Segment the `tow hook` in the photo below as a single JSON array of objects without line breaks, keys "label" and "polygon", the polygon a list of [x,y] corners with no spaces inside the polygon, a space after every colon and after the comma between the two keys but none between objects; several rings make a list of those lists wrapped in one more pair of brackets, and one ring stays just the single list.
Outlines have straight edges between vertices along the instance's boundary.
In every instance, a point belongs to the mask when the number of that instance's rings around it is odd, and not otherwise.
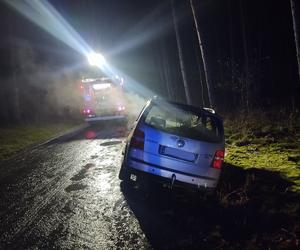
[{"label": "tow hook", "polygon": [[174,173],[171,178],[170,188],[172,191],[174,183],[176,179],[176,175]]}]

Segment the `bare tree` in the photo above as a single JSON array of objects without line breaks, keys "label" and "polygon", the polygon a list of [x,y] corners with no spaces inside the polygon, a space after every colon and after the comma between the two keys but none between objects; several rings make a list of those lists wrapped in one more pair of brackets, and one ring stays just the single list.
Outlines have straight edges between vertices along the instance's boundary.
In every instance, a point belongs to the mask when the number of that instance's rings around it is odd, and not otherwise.
[{"label": "bare tree", "polygon": [[174,2],[175,1],[171,0],[172,9],[172,13],[173,21],[175,32],[179,59],[182,77],[185,91],[186,99],[186,100],[188,104],[192,104],[188,85],[186,76],[182,50],[181,39],[178,28],[177,19],[175,9]]},{"label": "bare tree", "polygon": [[296,18],[297,14],[295,8],[295,4],[294,0],[290,0],[291,10],[293,21],[293,27],[295,40],[296,52],[297,59],[298,65],[298,69],[299,79],[300,81],[300,58],[299,43],[298,34]]},{"label": "bare tree", "polygon": [[212,97],[210,85],[209,76],[207,68],[207,64],[205,58],[205,54],[201,38],[198,23],[196,13],[194,7],[193,2],[194,1],[190,0],[190,5],[192,10],[194,22],[197,34],[199,45],[201,53],[203,64],[204,71],[208,94],[209,106],[212,107],[213,101],[212,102]]},{"label": "bare tree", "polygon": [[17,79],[17,74],[16,70],[17,70],[16,56],[15,51],[16,49],[13,41],[13,33],[15,32],[16,22],[14,19],[9,26],[9,39],[11,46],[10,56],[10,60],[12,71],[12,76],[11,80],[12,82],[12,86],[13,94],[12,92],[13,102],[13,120],[16,122],[20,122],[21,118],[20,101],[20,97],[19,82]]},{"label": "bare tree", "polygon": [[203,81],[204,83],[202,72],[202,67],[203,63],[202,65],[200,61],[202,59],[198,58],[201,56],[197,54],[196,57],[198,68],[199,73],[199,77],[201,88],[201,98],[202,98],[201,102],[203,107],[207,106],[206,105],[205,102],[204,89],[204,85]]},{"label": "bare tree", "polygon": [[166,84],[168,96],[169,99],[172,100],[174,99],[174,95],[172,87],[172,85],[170,73],[170,67],[167,55],[166,54],[166,48],[164,39],[162,39],[160,40],[160,44],[162,60],[163,68],[162,66],[164,76],[164,80]]},{"label": "bare tree", "polygon": [[166,49],[164,43],[164,38],[160,38],[159,42],[156,47],[155,53],[154,53],[156,57],[156,64],[155,66],[159,75],[159,77],[165,87],[163,90],[166,91],[167,98],[170,100],[174,99],[173,98],[171,86],[169,70],[169,65],[168,60],[166,57]]},{"label": "bare tree", "polygon": [[232,9],[231,0],[229,0],[228,3],[228,7],[229,25],[229,30],[230,48],[230,60],[231,78],[231,83],[233,86],[234,82],[234,51],[233,34],[233,25],[232,14],[231,7]]},{"label": "bare tree", "polygon": [[242,0],[240,0],[240,10],[241,16],[242,36],[243,41],[244,61],[244,75],[245,73],[244,79],[244,83],[242,87],[244,91],[244,95],[242,92],[242,98],[246,98],[244,102],[246,105],[247,110],[249,111],[249,87],[250,83],[249,66],[248,45],[246,35],[245,15],[243,5]]}]

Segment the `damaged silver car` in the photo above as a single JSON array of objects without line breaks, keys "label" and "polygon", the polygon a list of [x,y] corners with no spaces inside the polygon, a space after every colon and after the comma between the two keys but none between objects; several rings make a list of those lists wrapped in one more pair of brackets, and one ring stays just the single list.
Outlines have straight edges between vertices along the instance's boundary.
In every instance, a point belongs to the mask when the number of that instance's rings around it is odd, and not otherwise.
[{"label": "damaged silver car", "polygon": [[139,116],[127,140],[124,150],[124,159],[119,174],[120,179],[127,182],[142,182],[147,178],[169,184],[171,187],[176,186],[186,186],[198,189],[210,190],[214,190],[218,183],[222,169],[222,165],[224,158],[224,132],[222,120],[212,109],[204,108],[197,108],[192,106],[154,99],[148,102]]}]

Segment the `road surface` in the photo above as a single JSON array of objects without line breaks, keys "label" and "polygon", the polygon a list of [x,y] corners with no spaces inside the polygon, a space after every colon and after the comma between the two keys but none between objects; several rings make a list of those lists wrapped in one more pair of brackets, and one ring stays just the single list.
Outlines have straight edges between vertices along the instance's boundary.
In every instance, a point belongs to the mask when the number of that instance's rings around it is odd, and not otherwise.
[{"label": "road surface", "polygon": [[[90,127],[73,138],[66,140],[57,140],[25,152],[10,160],[0,163],[0,249],[158,249],[162,248],[169,249],[187,246],[198,241],[205,242],[205,237],[200,235],[205,228],[201,225],[201,232],[193,225],[199,204],[190,204],[179,194],[173,195],[167,188],[159,189],[149,193],[136,189],[126,188],[117,177],[122,157],[121,150],[128,131],[124,127],[101,124],[98,126]],[[197,219],[205,220],[205,216]]]}]

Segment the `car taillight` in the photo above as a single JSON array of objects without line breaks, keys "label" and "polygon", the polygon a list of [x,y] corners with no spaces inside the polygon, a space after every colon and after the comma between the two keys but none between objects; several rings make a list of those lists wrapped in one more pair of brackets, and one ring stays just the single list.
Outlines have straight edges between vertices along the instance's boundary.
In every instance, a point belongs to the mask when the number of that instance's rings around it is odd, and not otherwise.
[{"label": "car taillight", "polygon": [[222,150],[217,150],[215,153],[212,165],[212,167],[217,169],[221,169],[223,161],[224,161],[224,151]]},{"label": "car taillight", "polygon": [[141,149],[139,150],[144,150],[144,142],[145,136],[144,132],[138,129],[134,131],[131,141],[130,146],[134,148]]},{"label": "car taillight", "polygon": [[93,113],[92,109],[86,108],[84,109],[83,110],[83,114],[89,114]]}]

